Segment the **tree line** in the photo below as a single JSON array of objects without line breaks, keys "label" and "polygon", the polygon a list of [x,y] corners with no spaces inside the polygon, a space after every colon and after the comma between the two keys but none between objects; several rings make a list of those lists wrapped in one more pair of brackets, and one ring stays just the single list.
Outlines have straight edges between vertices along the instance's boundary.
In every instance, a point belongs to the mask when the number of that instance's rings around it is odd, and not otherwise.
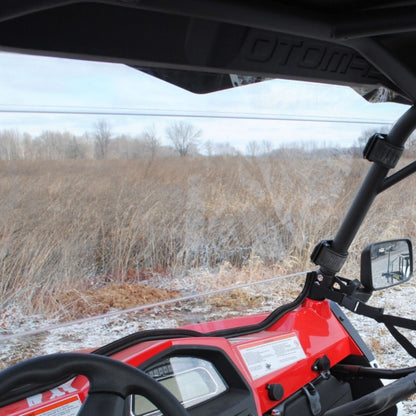
[{"label": "tree line", "polygon": [[198,153],[199,138],[203,132],[191,124],[183,122],[172,123],[166,130],[166,134],[171,145],[163,145],[154,128],[149,128],[135,136],[127,135],[115,135],[109,123],[104,120],[100,120],[94,126],[93,131],[78,135],[69,132],[45,131],[37,136],[33,136],[28,133],[22,133],[16,130],[0,130],[0,160],[6,161],[17,160],[51,160],[74,159],[129,159],[142,158],[167,157],[178,155],[182,157]]},{"label": "tree line", "polygon": [[[241,153],[228,143],[215,143],[209,140],[204,143],[199,142],[203,132],[193,125],[182,121],[173,123],[166,128],[166,135],[169,145],[163,145],[153,126],[134,136],[128,135],[114,135],[111,126],[106,120],[101,120],[94,124],[93,131],[78,135],[69,132],[45,131],[37,136],[33,136],[28,133],[21,133],[16,130],[0,130],[0,160],[6,161],[19,160],[52,160],[75,159],[131,159],[179,156],[183,157],[202,154],[210,156],[221,155],[236,156]],[[365,130],[357,139],[355,145],[345,148],[303,143],[293,144],[289,147],[282,146],[274,149],[270,141],[252,141],[247,144],[244,155],[251,157],[257,157],[290,158],[298,156],[306,158],[323,158],[330,156],[344,156],[361,157],[363,148],[369,137],[376,132],[383,133],[387,132],[385,128]],[[416,157],[416,135],[412,135],[406,145],[408,157]]]}]

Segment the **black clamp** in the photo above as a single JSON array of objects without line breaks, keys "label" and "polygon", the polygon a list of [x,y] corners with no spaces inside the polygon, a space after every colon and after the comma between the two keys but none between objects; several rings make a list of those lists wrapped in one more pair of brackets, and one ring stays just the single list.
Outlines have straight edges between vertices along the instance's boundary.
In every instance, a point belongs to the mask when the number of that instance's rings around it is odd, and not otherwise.
[{"label": "black clamp", "polygon": [[308,383],[307,385],[302,388],[305,394],[309,404],[310,410],[313,416],[317,416],[321,414],[322,412],[321,399],[318,391],[312,383]]},{"label": "black clamp", "polygon": [[319,372],[322,377],[322,378],[326,380],[330,378],[330,368],[331,366],[329,358],[325,355],[322,357],[317,359],[312,366],[312,370],[315,371]]},{"label": "black clamp", "polygon": [[390,143],[386,140],[388,136],[385,134],[377,133],[370,137],[367,144],[364,149],[363,153],[363,157],[368,160],[379,164],[386,168],[390,169],[394,168],[397,164],[403,152],[404,147],[395,145]]},{"label": "black clamp", "polygon": [[332,249],[332,240],[323,240],[315,247],[313,251],[311,256],[311,260],[317,265],[324,269],[326,273],[332,274],[334,275],[339,272],[347,259],[348,253],[338,253]]}]

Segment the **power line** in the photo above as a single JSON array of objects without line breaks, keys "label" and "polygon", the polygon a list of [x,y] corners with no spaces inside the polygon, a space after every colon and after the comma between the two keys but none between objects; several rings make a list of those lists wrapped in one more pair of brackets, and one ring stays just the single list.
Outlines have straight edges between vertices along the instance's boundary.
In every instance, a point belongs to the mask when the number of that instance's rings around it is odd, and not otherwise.
[{"label": "power line", "polygon": [[378,120],[355,118],[332,117],[328,116],[323,117],[319,116],[301,116],[293,114],[242,113],[212,112],[177,111],[160,109],[120,109],[116,111],[112,109],[90,107],[86,108],[78,107],[74,108],[63,108],[53,107],[49,108],[43,107],[34,108],[22,107],[16,107],[2,108],[0,105],[0,113],[27,114],[46,114],[69,115],[84,115],[107,116],[132,116],[153,117],[186,118],[223,119],[250,120],[259,120],[280,121],[303,122],[328,123],[379,125],[391,125],[395,121]]}]

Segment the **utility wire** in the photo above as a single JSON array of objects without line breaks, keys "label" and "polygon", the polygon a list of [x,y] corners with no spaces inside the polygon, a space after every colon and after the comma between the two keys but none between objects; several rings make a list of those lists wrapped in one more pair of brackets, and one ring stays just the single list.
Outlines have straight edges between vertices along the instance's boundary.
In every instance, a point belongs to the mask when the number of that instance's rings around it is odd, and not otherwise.
[{"label": "utility wire", "polygon": [[256,120],[285,121],[300,122],[331,123],[354,124],[381,125],[391,125],[395,121],[385,120],[378,120],[355,118],[332,117],[328,116],[323,117],[319,116],[301,116],[293,114],[244,113],[210,112],[203,112],[181,111],[158,109],[125,109],[121,108],[117,112],[112,109],[89,107],[87,108],[77,107],[72,108],[44,107],[4,107],[0,106],[0,113],[27,114],[51,114],[74,115],[118,116],[132,116],[190,118],[221,119]]}]

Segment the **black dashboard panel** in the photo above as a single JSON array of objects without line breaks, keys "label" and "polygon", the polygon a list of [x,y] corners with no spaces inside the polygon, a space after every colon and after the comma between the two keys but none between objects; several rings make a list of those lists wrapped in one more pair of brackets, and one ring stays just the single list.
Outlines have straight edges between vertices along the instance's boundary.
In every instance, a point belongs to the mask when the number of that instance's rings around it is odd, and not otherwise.
[{"label": "black dashboard panel", "polygon": [[[139,367],[160,382],[182,402],[191,415],[206,416],[252,416],[257,414],[253,393],[250,387],[244,379],[237,367],[221,349],[213,347],[188,346],[182,347],[175,346],[157,355]],[[134,397],[130,402],[128,415],[137,416],[157,416],[161,413],[154,409],[149,402],[145,403],[141,397]]]}]

